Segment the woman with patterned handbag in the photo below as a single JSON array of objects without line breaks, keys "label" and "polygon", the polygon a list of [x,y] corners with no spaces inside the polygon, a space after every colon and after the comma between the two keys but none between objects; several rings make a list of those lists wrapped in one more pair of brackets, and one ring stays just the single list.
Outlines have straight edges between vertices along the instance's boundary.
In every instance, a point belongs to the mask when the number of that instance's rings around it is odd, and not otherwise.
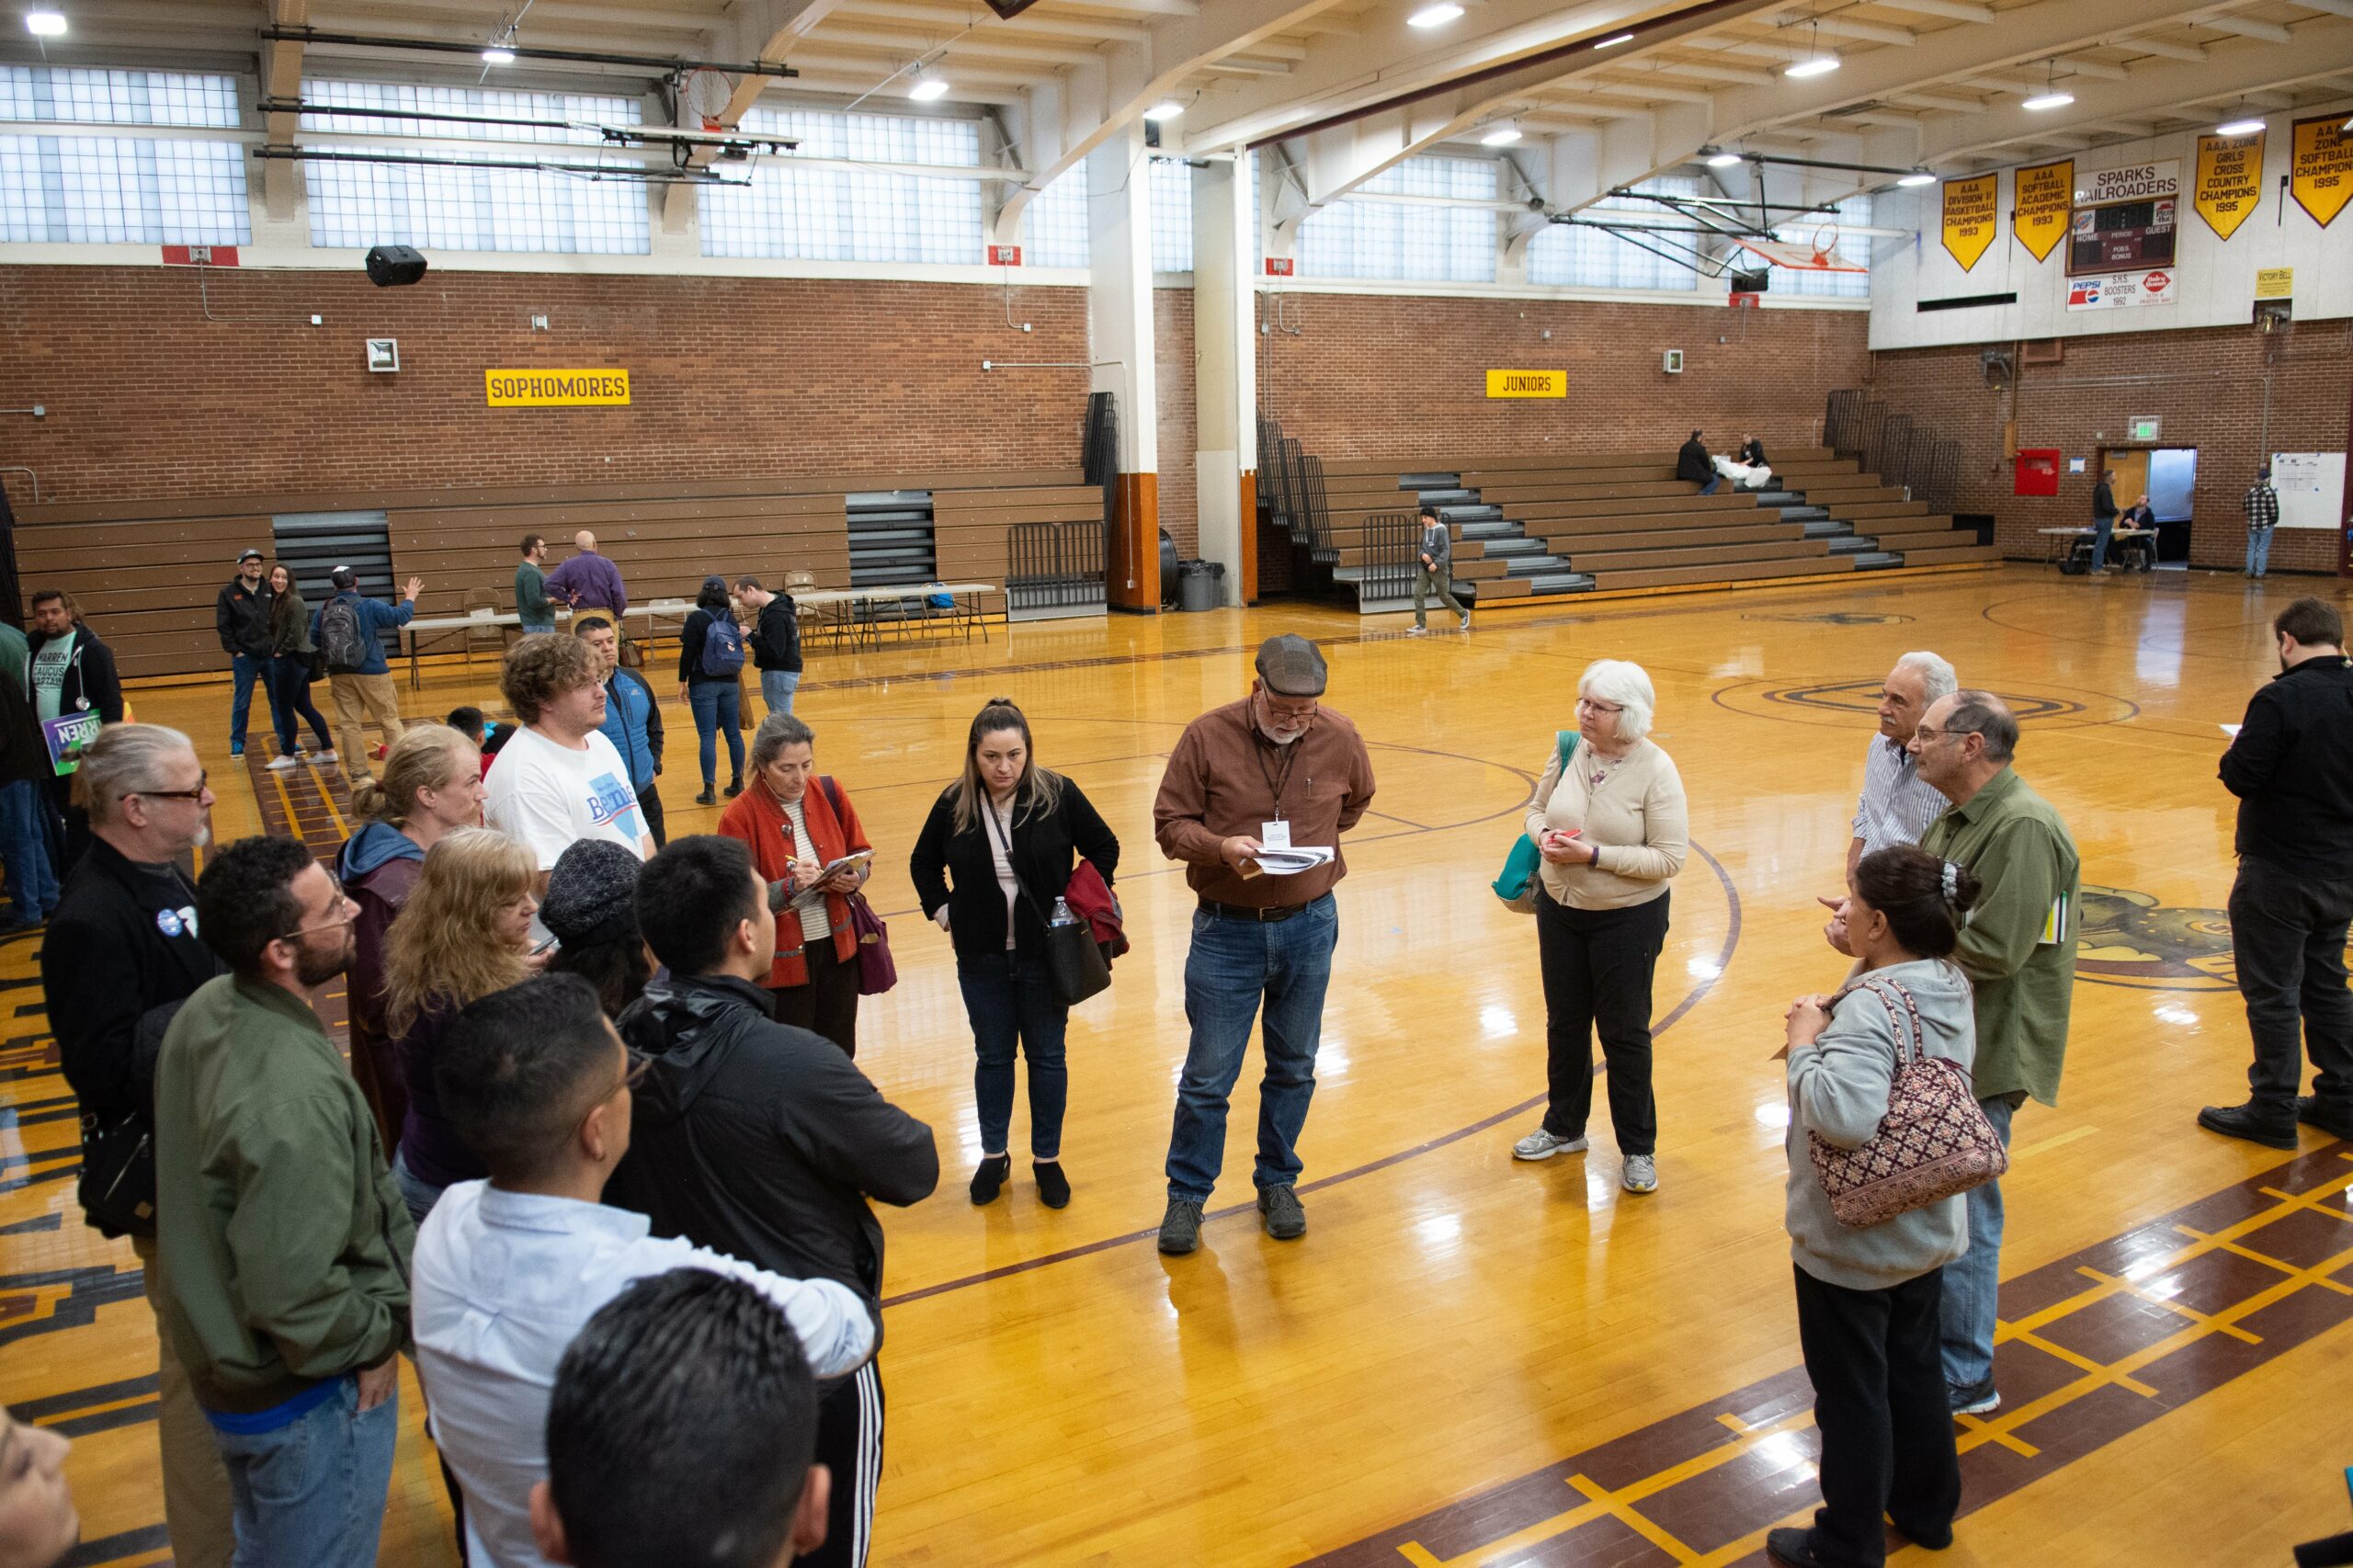
[{"label": "woman with patterned handbag", "polygon": [[[1961,1491],[1954,1430],[1940,1360],[1941,1269],[1968,1249],[1965,1209],[1948,1166],[1972,1152],[1975,1128],[1951,1119],[1977,1111],[1965,1077],[1976,1046],[1971,986],[1949,959],[1979,885],[1970,871],[1908,846],[1879,849],[1858,863],[1840,917],[1846,947],[1860,962],[1855,982],[1835,997],[1801,996],[1788,1012],[1786,1079],[1789,1101],[1787,1226],[1792,1240],[1801,1344],[1815,1392],[1823,1504],[1811,1528],[1777,1528],[1768,1535],[1768,1556],[1788,1568],[1875,1568],[1885,1561],[1884,1513],[1909,1540],[1934,1550],[1949,1545]],[[1845,1199],[1912,1179],[1911,1191],[1881,1198],[1874,1224]]]}]

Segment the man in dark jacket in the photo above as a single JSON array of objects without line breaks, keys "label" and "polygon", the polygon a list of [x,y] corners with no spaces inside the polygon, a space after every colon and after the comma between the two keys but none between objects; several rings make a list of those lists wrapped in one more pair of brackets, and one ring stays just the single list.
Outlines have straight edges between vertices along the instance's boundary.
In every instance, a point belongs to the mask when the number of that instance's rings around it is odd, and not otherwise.
[{"label": "man in dark jacket", "polygon": [[[104,726],[121,723],[125,708],[111,651],[87,629],[69,597],[58,589],[38,590],[29,600],[34,631],[28,640],[28,685],[37,720],[42,722],[95,713]],[[88,817],[73,801],[72,774],[53,775],[50,782],[52,808],[64,824],[63,854],[58,868],[61,878],[69,874],[90,845]]]},{"label": "man in dark jacket", "polygon": [[1676,475],[1678,480],[1699,483],[1699,494],[1713,494],[1722,483],[1722,476],[1715,469],[1699,430],[1695,429],[1678,450]]},{"label": "man in dark jacket", "polygon": [[2108,551],[2119,511],[2113,494],[2113,484],[2118,476],[2116,470],[2109,469],[2104,471],[2093,492],[2091,508],[2095,533],[2091,551],[2090,570],[2095,572],[2105,571],[2108,561]]},{"label": "man in dark jacket", "polygon": [[759,675],[762,696],[767,714],[790,713],[803,665],[797,607],[790,595],[778,595],[766,590],[756,577],[746,575],[736,579],[732,596],[737,604],[755,613],[757,619],[748,642]]},{"label": "man in dark jacket", "polygon": [[[2202,1108],[2197,1121],[2209,1130],[2284,1150],[2296,1148],[2299,1121],[2342,1139],[2353,1139],[2353,992],[2348,992],[2345,954],[2353,915],[2353,662],[2345,657],[2342,617],[2325,600],[2306,597],[2284,609],[2274,622],[2282,674],[2255,693],[2220,768],[2222,781],[2239,801],[2235,842],[2239,866],[2229,903],[2234,958],[2255,1050],[2246,1104]],[[2313,1095],[2298,1097],[2304,1052],[2316,1069]]]},{"label": "man in dark jacket", "polygon": [[[223,968],[198,936],[195,889],[176,863],[205,838],[205,814],[212,801],[202,767],[186,735],[160,726],[131,724],[104,730],[80,764],[95,840],[81,863],[68,877],[40,951],[47,1011],[63,1070],[81,1104],[85,1147],[82,1189],[94,1204],[111,1191],[110,1215],[133,1211],[128,1221],[160,1338],[162,1310],[153,1230],[153,1175],[139,1146],[152,1135],[152,1073],[165,1025],[181,1002]],[[166,1349],[159,1361],[159,1422],[165,1517],[176,1562],[226,1568],[233,1548],[232,1499],[225,1471],[180,1360]],[[91,1223],[111,1237],[126,1231],[93,1218]]]},{"label": "man in dark jacket", "polygon": [[664,806],[657,791],[665,732],[654,692],[642,673],[620,665],[620,633],[611,619],[599,612],[578,616],[572,624],[574,634],[594,651],[601,664],[608,699],[600,729],[625,763],[646,828],[657,848],[666,843]]},{"label": "man in dark jacket", "polygon": [[217,629],[223,651],[232,656],[233,691],[230,738],[231,756],[243,756],[249,708],[256,676],[267,673],[273,652],[269,625],[273,596],[262,574],[263,553],[249,547],[237,558],[237,574],[219,593],[216,604]]},{"label": "man in dark jacket", "polygon": [[[879,1324],[884,1236],[867,1199],[904,1206],[926,1198],[938,1184],[938,1160],[931,1129],[889,1104],[844,1051],[814,1033],[772,1022],[764,981],[775,957],[775,918],[746,847],[733,838],[696,835],[668,845],[643,867],[637,893],[640,924],[649,947],[670,972],[623,1014],[619,1026],[631,1047],[654,1058],[636,1092],[631,1147],[607,1187],[605,1202],[648,1214],[657,1235],[678,1236],[794,1278],[834,1278],[859,1293]],[[837,1477],[825,1546],[801,1562],[853,1568],[866,1560],[881,1452],[883,1401],[878,1358],[828,1392],[821,1404],[817,1457]]]}]

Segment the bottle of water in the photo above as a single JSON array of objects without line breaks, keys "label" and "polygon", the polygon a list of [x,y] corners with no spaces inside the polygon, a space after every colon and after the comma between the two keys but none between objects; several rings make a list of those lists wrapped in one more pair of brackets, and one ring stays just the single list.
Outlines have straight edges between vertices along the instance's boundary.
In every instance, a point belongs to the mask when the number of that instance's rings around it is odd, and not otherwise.
[{"label": "bottle of water", "polygon": [[1065,898],[1058,897],[1053,907],[1051,924],[1058,926],[1076,924],[1076,917],[1071,909]]}]

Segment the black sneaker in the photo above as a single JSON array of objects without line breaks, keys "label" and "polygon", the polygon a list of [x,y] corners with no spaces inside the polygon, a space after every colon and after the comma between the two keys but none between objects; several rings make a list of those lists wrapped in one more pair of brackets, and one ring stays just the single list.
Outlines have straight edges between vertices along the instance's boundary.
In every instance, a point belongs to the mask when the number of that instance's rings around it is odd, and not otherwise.
[{"label": "black sneaker", "polygon": [[1050,1208],[1059,1210],[1068,1206],[1072,1194],[1071,1186],[1058,1161],[1033,1162],[1033,1171],[1039,1186],[1040,1200]]},{"label": "black sneaker", "polygon": [[1812,1530],[1805,1528],[1790,1527],[1770,1529],[1765,1541],[1768,1561],[1784,1568],[1826,1568],[1826,1564],[1813,1550],[1811,1541]]},{"label": "black sneaker", "polygon": [[1188,1255],[1198,1247],[1203,1204],[1194,1201],[1172,1199],[1169,1202],[1159,1231],[1157,1245],[1161,1253],[1173,1256]]},{"label": "black sneaker", "polygon": [[1947,1384],[1952,1414],[1982,1416],[1992,1414],[1999,1408],[2002,1400],[1990,1375],[1986,1379],[1971,1385]]},{"label": "black sneaker", "polygon": [[2212,1131],[2274,1148],[2292,1151],[2299,1147],[2294,1119],[2279,1122],[2262,1117],[2251,1103],[2235,1107],[2206,1107],[2197,1115],[2198,1125]]},{"label": "black sneaker", "polygon": [[1262,1189],[1257,1198],[1265,1231],[1272,1239],[1290,1240],[1302,1236],[1307,1227],[1306,1217],[1291,1186],[1287,1184]]},{"label": "black sneaker", "polygon": [[983,1206],[995,1200],[1009,1177],[1010,1168],[1009,1153],[985,1158],[980,1163],[971,1180],[968,1192],[973,1206]]},{"label": "black sneaker", "polygon": [[2296,1118],[2299,1123],[2314,1127],[2339,1139],[2353,1141],[2353,1108],[2332,1107],[2325,1104],[2315,1095],[2298,1097]]}]

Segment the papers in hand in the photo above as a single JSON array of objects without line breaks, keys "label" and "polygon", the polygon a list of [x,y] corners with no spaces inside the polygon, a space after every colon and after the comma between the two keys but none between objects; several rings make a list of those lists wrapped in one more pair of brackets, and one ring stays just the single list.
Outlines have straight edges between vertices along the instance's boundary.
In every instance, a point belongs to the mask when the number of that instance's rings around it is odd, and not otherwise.
[{"label": "papers in hand", "polygon": [[1336,858],[1336,849],[1329,846],[1296,846],[1286,848],[1263,848],[1249,858],[1263,874],[1279,876],[1296,875],[1332,863]]},{"label": "papers in hand", "polygon": [[2241,732],[2242,725],[2234,723],[2222,723],[2219,727],[2225,734],[2234,740]]}]

